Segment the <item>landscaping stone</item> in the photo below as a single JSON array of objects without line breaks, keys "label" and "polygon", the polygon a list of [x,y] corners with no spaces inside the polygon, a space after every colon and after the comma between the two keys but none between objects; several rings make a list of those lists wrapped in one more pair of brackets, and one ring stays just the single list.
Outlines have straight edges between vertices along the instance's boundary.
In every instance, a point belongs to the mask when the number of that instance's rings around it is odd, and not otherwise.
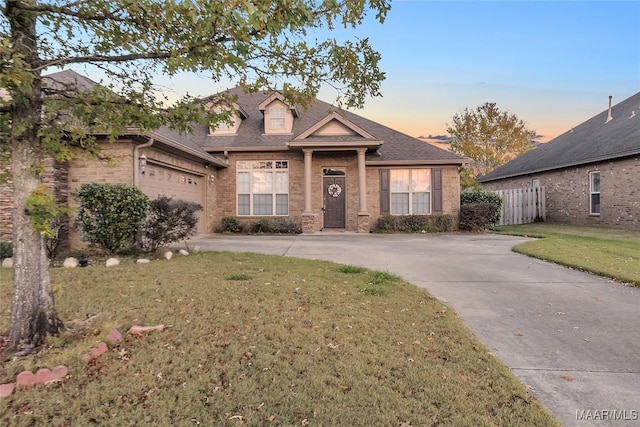
[{"label": "landscaping stone", "polygon": [[4,258],[6,259],[2,260],[2,267],[5,268],[12,268],[13,266],[13,259],[11,258]]},{"label": "landscaping stone", "polygon": [[4,384],[0,384],[0,398],[3,398],[11,396],[15,388],[15,384],[13,383],[8,383]]},{"label": "landscaping stone", "polygon": [[69,371],[67,367],[63,365],[58,365],[51,370],[51,377],[49,381],[48,382],[62,381],[67,376],[68,372]]},{"label": "landscaping stone", "polygon": [[113,328],[107,335],[105,338],[106,341],[112,344],[116,344],[120,343],[123,339],[123,337],[119,330],[115,328]]},{"label": "landscaping stone", "polygon": [[201,247],[198,245],[197,245],[193,247],[192,252],[197,253],[201,251]]},{"label": "landscaping stone", "polygon": [[145,258],[144,258],[137,259],[136,263],[149,263],[150,261],[150,260]]},{"label": "landscaping stone", "polygon": [[30,371],[23,371],[18,374],[16,378],[16,386],[19,387],[28,388],[34,386],[36,383],[36,375]]},{"label": "landscaping stone", "polygon": [[120,264],[120,262],[118,258],[110,258],[108,259],[107,259],[105,264],[107,268],[108,267],[116,266]]},{"label": "landscaping stone", "polygon": [[163,331],[165,326],[162,324],[158,325],[152,326],[144,326],[134,325],[130,328],[129,333],[132,335],[140,335],[144,333],[155,331],[161,332]]},{"label": "landscaping stone", "polygon": [[184,249],[180,249],[179,252],[181,255],[185,256],[189,255],[189,252],[188,251]]},{"label": "landscaping stone", "polygon": [[171,260],[173,256],[173,252],[169,251],[165,252],[164,255],[165,259],[170,260]]},{"label": "landscaping stone", "polygon": [[40,368],[35,374],[35,384],[44,384],[51,380],[51,376],[51,370],[50,370],[46,368]]},{"label": "landscaping stone", "polygon": [[91,358],[96,358],[108,351],[108,347],[106,343],[101,341],[94,347],[89,351],[89,354],[93,357]]},{"label": "landscaping stone", "polygon": [[63,262],[63,267],[68,268],[76,268],[79,264],[79,262],[77,258],[73,257],[67,257]]}]

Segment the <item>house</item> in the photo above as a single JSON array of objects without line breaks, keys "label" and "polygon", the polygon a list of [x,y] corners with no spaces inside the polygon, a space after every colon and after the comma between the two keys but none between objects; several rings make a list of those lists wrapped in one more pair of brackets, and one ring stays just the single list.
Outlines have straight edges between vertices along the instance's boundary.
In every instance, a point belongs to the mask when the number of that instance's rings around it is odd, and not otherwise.
[{"label": "house", "polygon": [[491,190],[544,186],[546,195],[546,216],[548,221],[579,225],[608,226],[640,230],[640,92],[611,107],[611,97],[608,109],[545,144],[520,156],[478,179],[484,188]]},{"label": "house", "polygon": [[[273,217],[289,218],[299,223],[306,234],[324,230],[340,230],[369,233],[380,215],[397,214],[451,215],[457,223],[459,208],[459,167],[467,161],[464,157],[432,146],[419,140],[347,111],[340,110],[327,103],[317,100],[306,109],[288,103],[280,92],[244,93],[239,87],[229,91],[235,98],[231,120],[216,126],[194,125],[190,133],[184,135],[164,127],[144,134],[134,129],[111,144],[104,143],[101,149],[115,161],[115,166],[93,158],[76,159],[65,165],[55,165],[54,169],[65,168],[65,175],[59,183],[66,197],[86,182],[125,183],[139,187],[151,198],[164,195],[195,201],[203,206],[199,221],[199,233],[209,233],[220,227],[222,218],[231,217],[244,221]],[[53,79],[73,79],[77,75],[69,70],[48,76]],[[7,228],[6,219],[0,219],[0,230]]]}]

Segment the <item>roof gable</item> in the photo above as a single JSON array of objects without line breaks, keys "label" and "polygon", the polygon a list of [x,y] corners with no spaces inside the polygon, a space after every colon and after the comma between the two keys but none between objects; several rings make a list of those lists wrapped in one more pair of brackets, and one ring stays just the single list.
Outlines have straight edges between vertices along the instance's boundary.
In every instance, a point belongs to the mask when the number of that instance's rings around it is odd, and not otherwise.
[{"label": "roof gable", "polygon": [[375,137],[347,119],[343,116],[333,111],[332,112],[296,137],[295,140],[303,140],[312,137],[343,136],[358,136],[365,139],[375,139]]},{"label": "roof gable", "polygon": [[610,117],[608,109],[552,140],[524,154],[501,166],[483,177],[478,178],[478,182],[485,182],[525,175],[602,161],[616,159],[640,154],[640,91],[611,108]]}]

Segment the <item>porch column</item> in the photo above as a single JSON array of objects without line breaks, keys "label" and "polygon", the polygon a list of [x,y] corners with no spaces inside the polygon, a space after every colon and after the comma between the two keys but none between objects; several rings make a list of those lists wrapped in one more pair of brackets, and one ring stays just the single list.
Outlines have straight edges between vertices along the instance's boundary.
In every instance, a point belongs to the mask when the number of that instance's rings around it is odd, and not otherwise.
[{"label": "porch column", "polygon": [[309,149],[303,149],[304,157],[304,209],[303,214],[312,214],[311,186],[312,164],[312,156],[313,150]]},{"label": "porch column", "polygon": [[368,233],[370,230],[370,218],[367,206],[367,202],[366,191],[367,191],[366,178],[365,157],[366,149],[362,148],[357,150],[358,168],[358,177],[359,199],[359,208],[357,214],[357,229],[358,233]]},{"label": "porch column", "polygon": [[366,190],[367,192],[366,180],[365,157],[366,149],[357,149],[358,167],[358,177],[359,199],[359,207],[358,214],[368,214],[367,203]]}]

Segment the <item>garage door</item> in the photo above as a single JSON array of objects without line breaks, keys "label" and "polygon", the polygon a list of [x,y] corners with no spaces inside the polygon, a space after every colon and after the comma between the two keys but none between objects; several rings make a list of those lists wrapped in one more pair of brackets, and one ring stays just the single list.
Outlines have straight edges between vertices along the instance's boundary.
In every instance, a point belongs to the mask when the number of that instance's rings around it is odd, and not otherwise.
[{"label": "garage door", "polygon": [[[159,165],[147,163],[144,173],[140,175],[140,189],[152,200],[160,196],[163,196],[195,202],[205,207],[204,198],[204,188],[205,186],[204,177],[192,174],[179,170]],[[198,233],[206,233],[204,221],[200,220],[198,224]]]}]

